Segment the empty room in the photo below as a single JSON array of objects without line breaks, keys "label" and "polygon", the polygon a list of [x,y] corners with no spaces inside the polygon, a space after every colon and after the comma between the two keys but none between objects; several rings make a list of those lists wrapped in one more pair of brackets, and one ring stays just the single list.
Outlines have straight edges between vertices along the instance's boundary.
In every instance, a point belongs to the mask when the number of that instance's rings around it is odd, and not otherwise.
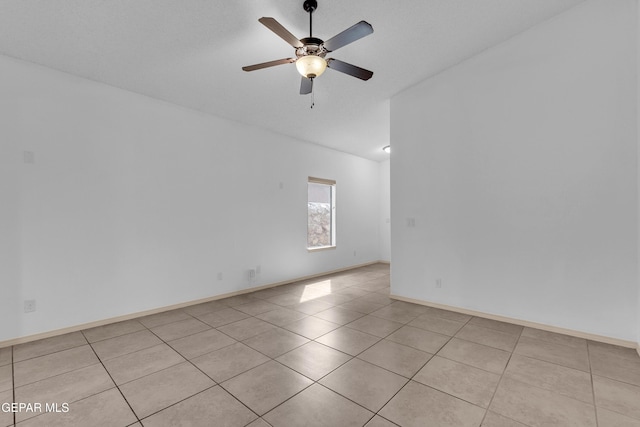
[{"label": "empty room", "polygon": [[640,86],[640,0],[237,0],[1,0],[0,13],[0,427],[64,426],[381,427],[640,427]]}]

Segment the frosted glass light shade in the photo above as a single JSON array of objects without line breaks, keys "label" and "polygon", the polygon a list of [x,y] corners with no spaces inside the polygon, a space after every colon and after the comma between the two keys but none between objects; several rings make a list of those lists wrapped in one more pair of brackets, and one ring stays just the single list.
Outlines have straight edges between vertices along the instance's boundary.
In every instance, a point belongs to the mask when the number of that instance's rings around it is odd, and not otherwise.
[{"label": "frosted glass light shade", "polygon": [[299,73],[304,77],[309,78],[313,78],[318,77],[326,70],[327,64],[325,59],[315,55],[307,55],[299,58],[296,62],[296,66]]}]

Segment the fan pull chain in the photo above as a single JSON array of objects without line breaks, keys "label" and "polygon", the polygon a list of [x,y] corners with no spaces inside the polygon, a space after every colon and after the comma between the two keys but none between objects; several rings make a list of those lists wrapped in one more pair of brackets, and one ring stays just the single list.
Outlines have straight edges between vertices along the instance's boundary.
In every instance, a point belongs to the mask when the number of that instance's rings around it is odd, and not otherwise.
[{"label": "fan pull chain", "polygon": [[314,99],[314,93],[312,88],[311,97],[311,105],[310,107],[312,110],[315,104]]}]

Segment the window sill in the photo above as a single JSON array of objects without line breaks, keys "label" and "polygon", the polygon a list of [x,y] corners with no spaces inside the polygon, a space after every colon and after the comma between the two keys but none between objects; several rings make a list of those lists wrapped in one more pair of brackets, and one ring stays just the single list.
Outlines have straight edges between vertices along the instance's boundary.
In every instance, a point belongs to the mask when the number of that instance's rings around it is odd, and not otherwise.
[{"label": "window sill", "polygon": [[332,246],[323,246],[319,247],[307,248],[308,252],[314,252],[328,250],[336,249],[336,246],[334,245]]}]

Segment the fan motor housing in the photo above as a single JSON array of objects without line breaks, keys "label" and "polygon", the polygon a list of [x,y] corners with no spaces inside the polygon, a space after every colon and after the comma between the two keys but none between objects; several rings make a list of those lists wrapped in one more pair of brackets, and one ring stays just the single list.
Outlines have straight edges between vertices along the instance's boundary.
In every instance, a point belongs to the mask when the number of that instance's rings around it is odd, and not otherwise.
[{"label": "fan motor housing", "polygon": [[328,53],[323,44],[325,42],[319,38],[309,37],[300,39],[304,46],[296,49],[296,55],[298,58],[309,55],[315,55],[321,57],[323,57]]}]

